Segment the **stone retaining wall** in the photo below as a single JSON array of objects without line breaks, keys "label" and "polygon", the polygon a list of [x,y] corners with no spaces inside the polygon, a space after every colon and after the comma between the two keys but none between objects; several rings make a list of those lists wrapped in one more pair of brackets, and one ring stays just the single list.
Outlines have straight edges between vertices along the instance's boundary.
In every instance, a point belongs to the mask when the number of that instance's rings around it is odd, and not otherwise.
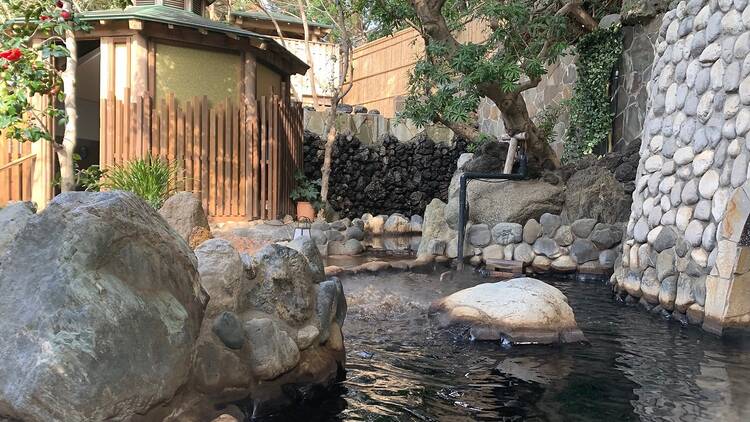
[{"label": "stone retaining wall", "polygon": [[[447,198],[448,187],[459,156],[465,149],[465,143],[457,139],[450,144],[437,143],[425,137],[420,137],[410,142],[401,142],[393,137],[383,137],[375,144],[366,144],[355,137],[340,135],[334,145],[329,198],[329,202],[342,217],[356,218],[365,213],[386,214],[400,213],[409,216],[422,213],[432,198]],[[324,153],[324,141],[311,132],[305,132],[304,147],[305,175],[312,180],[320,179]]]},{"label": "stone retaining wall", "polygon": [[[530,219],[523,225],[516,223],[499,223],[491,227],[486,224],[475,224],[467,226],[464,254],[472,265],[478,266],[496,260],[512,260],[521,262],[526,265],[529,273],[546,273],[550,272],[563,273],[575,272],[605,274],[610,272],[614,266],[623,232],[623,224],[598,223],[595,219],[588,218],[577,220],[569,224],[564,224],[561,215],[546,213],[538,220]],[[439,239],[427,240],[429,253],[435,255],[444,255],[455,259],[458,255],[457,242],[455,238],[447,242]]]},{"label": "stone retaining wall", "polygon": [[[584,273],[609,274],[613,269],[619,250],[630,206],[630,194],[636,188],[633,180],[639,158],[637,149],[632,145],[623,151],[611,153],[601,157],[590,156],[552,172],[545,173],[541,179],[518,181],[494,181],[472,180],[467,185],[468,213],[463,255],[472,265],[479,266],[498,260],[512,260],[521,262],[529,273],[557,272],[561,273],[580,272]],[[469,171],[487,160],[481,153],[476,154],[463,154],[459,159],[458,170],[451,181],[447,203],[435,198],[425,210],[418,256],[422,258],[441,256],[455,258],[459,256],[458,239],[459,180],[463,171]]]},{"label": "stone retaining wall", "polygon": [[671,313],[675,318],[699,324],[712,331],[721,332],[725,326],[747,325],[750,320],[750,294],[745,294],[736,280],[737,258],[743,252],[739,242],[750,208],[747,190],[750,144],[745,140],[750,126],[750,10],[746,1],[707,0],[683,1],[665,14],[659,32],[649,90],[648,112],[643,132],[637,180],[622,258],[614,276],[615,288],[632,299]]}]

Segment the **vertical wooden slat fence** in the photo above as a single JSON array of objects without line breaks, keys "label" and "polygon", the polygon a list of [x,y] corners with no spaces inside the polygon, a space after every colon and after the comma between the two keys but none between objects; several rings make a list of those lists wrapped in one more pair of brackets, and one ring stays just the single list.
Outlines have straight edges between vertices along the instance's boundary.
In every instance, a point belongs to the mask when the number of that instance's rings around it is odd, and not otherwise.
[{"label": "vertical wooden slat fence", "polygon": [[32,200],[32,191],[34,168],[36,161],[35,155],[32,151],[32,146],[31,142],[20,142],[4,139],[0,139],[0,208],[10,201],[17,201],[19,200],[28,201]]},{"label": "vertical wooden slat fence", "polygon": [[179,103],[172,94],[158,103],[148,96],[134,99],[127,104],[111,95],[100,104],[102,109],[100,161],[105,168],[151,154],[175,163],[180,170],[178,188],[198,193],[209,216],[230,220],[271,219],[294,213],[294,207],[288,195],[294,187],[294,173],[302,167],[302,109],[299,103],[291,104],[278,97],[258,99],[252,111],[250,102],[235,104],[229,101],[210,105],[205,97]]}]

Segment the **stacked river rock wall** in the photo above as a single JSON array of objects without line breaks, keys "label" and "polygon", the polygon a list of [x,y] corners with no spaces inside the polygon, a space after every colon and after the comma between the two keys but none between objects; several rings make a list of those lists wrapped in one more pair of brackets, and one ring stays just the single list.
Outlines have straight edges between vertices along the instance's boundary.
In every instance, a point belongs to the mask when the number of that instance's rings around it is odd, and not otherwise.
[{"label": "stacked river rock wall", "polygon": [[750,8],[744,0],[683,1],[665,14],[659,32],[649,90],[649,103],[642,136],[641,156],[622,258],[614,276],[616,288],[650,307],[656,306],[680,319],[700,324],[706,315],[705,327],[719,332],[730,320],[739,323],[749,319],[745,309],[729,310],[727,306],[732,296],[740,236],[749,210],[747,196],[744,191],[748,177],[750,112]]},{"label": "stacked river rock wall", "polygon": [[[633,181],[639,157],[636,144],[632,144],[622,152],[614,152],[601,157],[590,156],[536,179],[520,181],[500,181],[472,180],[467,183],[467,224],[463,255],[473,265],[492,268],[502,260],[520,262],[528,273],[548,272],[609,274],[613,270],[629,214],[630,195],[636,187]],[[420,258],[441,257],[455,258],[459,256],[458,238],[459,182],[462,173],[497,160],[481,150],[476,154],[462,154],[449,188],[449,197],[447,203],[436,198],[426,207],[418,255]]]},{"label": "stacked river rock wall", "polygon": [[[425,137],[420,137],[408,142],[401,142],[391,136],[383,136],[379,142],[368,145],[351,136],[339,136],[334,144],[329,196],[329,202],[342,217],[356,218],[365,213],[388,214],[400,213],[409,216],[422,213],[432,198],[447,199],[449,186],[459,155],[465,150],[465,141],[455,140],[450,144],[436,143]],[[320,179],[324,154],[324,140],[310,132],[305,132],[304,145],[304,163],[305,175],[312,180]]]},{"label": "stacked river rock wall", "polygon": [[[475,224],[468,227],[465,256],[471,256],[470,261],[473,265],[490,264],[499,260],[514,260],[523,263],[531,273],[556,272],[560,273],[575,272],[603,274],[612,270],[618,253],[616,249],[620,244],[623,229],[621,224],[598,223],[596,219],[584,218],[565,225],[560,215],[545,213],[538,220],[530,219],[523,225],[516,223],[499,223],[492,227],[485,224]],[[458,254],[454,239],[446,245],[439,240],[429,240],[428,247],[431,254],[441,255],[445,253],[449,258],[456,258]]]}]

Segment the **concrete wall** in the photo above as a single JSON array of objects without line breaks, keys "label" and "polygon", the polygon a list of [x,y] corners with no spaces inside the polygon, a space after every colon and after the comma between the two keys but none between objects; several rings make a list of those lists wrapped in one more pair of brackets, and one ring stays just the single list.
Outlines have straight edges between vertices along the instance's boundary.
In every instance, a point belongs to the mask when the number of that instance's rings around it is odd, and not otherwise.
[{"label": "concrete wall", "polygon": [[[441,125],[430,125],[421,129],[409,121],[403,121],[393,118],[387,118],[379,114],[365,113],[358,113],[352,114],[338,113],[336,124],[339,133],[343,135],[352,135],[358,138],[363,144],[370,145],[377,143],[385,135],[393,136],[403,143],[409,141],[424,133],[430,139],[436,143],[447,144],[453,140],[453,131]],[[324,137],[324,126],[328,115],[327,111],[320,112],[305,108],[304,117],[304,129]]]}]

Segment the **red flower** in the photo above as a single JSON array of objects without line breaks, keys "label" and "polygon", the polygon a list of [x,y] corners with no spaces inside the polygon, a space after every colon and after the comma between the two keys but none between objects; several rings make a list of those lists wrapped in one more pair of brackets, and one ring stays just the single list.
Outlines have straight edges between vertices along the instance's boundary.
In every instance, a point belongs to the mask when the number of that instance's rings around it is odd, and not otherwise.
[{"label": "red flower", "polygon": [[64,6],[63,2],[59,0],[56,3],[56,7],[61,8]]},{"label": "red flower", "polygon": [[64,9],[61,13],[61,17],[66,21],[70,19],[72,15],[69,11],[65,10]]},{"label": "red flower", "polygon": [[11,62],[15,62],[19,60],[22,56],[23,55],[20,49],[16,48],[12,48],[14,49],[7,50],[1,53],[0,54],[0,58],[6,59],[7,61]]},{"label": "red flower", "polygon": [[51,17],[46,15],[41,15],[40,18],[41,21],[46,21],[51,19]]}]

